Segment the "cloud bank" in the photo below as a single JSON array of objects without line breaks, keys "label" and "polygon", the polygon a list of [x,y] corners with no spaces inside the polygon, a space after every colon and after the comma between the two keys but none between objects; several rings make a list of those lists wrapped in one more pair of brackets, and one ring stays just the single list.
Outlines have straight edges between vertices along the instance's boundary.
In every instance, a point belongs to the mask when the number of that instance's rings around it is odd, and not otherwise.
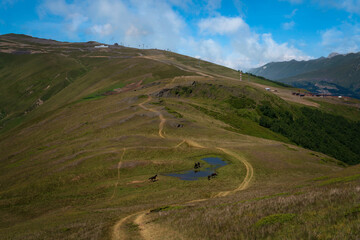
[{"label": "cloud bank", "polygon": [[326,48],[330,52],[347,53],[352,52],[356,52],[360,51],[360,24],[355,24],[343,23],[343,24],[332,28],[322,32],[322,43],[321,41],[322,46]]},{"label": "cloud bank", "polygon": [[324,6],[331,7],[344,10],[350,13],[360,14],[360,0],[315,0],[315,2],[317,2]]},{"label": "cloud bank", "polygon": [[[107,43],[117,42],[129,46],[137,47],[147,46],[153,48],[168,49],[192,56],[196,56],[206,60],[221,64],[237,69],[246,69],[259,66],[268,62],[296,59],[301,60],[311,58],[288,43],[279,43],[275,41],[270,33],[258,33],[251,29],[242,17],[225,17],[215,11],[222,5],[220,0],[207,1],[205,17],[191,21],[187,19],[192,13],[197,3],[190,0],[145,0],[109,0],[97,1],[93,0],[85,2],[80,0],[75,0],[70,3],[64,0],[44,0],[38,8],[38,13],[41,20],[38,24],[45,29],[50,27],[49,32],[54,31],[71,39],[84,39],[100,41]],[[282,27],[290,29],[294,24],[290,23]]]}]

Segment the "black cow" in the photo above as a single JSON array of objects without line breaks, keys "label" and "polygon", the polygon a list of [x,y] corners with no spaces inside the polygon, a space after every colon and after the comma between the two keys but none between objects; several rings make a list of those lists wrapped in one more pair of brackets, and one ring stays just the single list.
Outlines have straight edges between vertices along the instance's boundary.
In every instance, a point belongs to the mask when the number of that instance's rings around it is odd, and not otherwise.
[{"label": "black cow", "polygon": [[195,169],[201,168],[201,166],[200,162],[196,162],[198,163],[195,163],[194,168]]},{"label": "black cow", "polygon": [[157,179],[157,174],[149,178],[149,181],[155,182],[156,180],[157,182],[156,177]]},{"label": "black cow", "polygon": [[209,179],[213,178],[217,176],[217,173],[212,173],[212,174],[208,176],[208,180],[211,180]]}]

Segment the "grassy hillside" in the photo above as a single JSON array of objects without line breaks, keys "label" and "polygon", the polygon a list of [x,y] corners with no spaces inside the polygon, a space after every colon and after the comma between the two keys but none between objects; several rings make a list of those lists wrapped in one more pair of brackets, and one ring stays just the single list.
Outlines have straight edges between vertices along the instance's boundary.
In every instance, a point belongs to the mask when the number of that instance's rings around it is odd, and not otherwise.
[{"label": "grassy hillside", "polygon": [[147,228],[151,229],[160,226],[171,229],[176,236],[184,235],[189,239],[317,239],[356,239],[360,230],[359,225],[359,188],[360,170],[358,166],[350,172],[310,179],[302,185],[290,187],[285,187],[280,191],[273,191],[274,188],[255,191],[246,191],[221,200],[216,199],[202,203],[190,204],[180,206],[164,208],[158,212],[154,211],[147,215],[143,222],[147,222]]},{"label": "grassy hillside", "polygon": [[[359,165],[349,167],[344,161],[350,164],[358,163],[358,122],[360,115],[356,110],[356,104],[347,104],[342,113],[352,113],[341,117],[337,116],[344,103],[339,100],[330,103],[325,99],[299,98],[292,95],[292,88],[246,75],[241,83],[238,79],[238,72],[227,68],[174,53],[150,49],[143,50],[112,46],[106,49],[95,49],[96,43],[64,43],[15,35],[0,36],[3,61],[0,73],[3,119],[0,137],[0,236],[5,239],[224,239],[313,238],[355,239],[359,230]],[[206,157],[219,157],[228,164],[216,170],[218,176],[209,180],[203,177],[196,181],[185,181],[166,175],[193,169],[194,162],[201,162],[204,168],[211,167],[202,159]],[[308,137],[314,139],[312,134],[326,134],[312,146],[295,140],[299,129]],[[158,181],[152,182],[147,179],[157,173]],[[39,97],[43,103],[30,108]],[[264,87],[270,87],[272,91],[266,91]],[[314,228],[315,223],[319,226],[319,230]]]},{"label": "grassy hillside", "polygon": [[87,70],[83,65],[73,59],[70,59],[58,54],[14,55],[12,54],[0,53],[0,83],[2,86],[0,90],[1,97],[0,102],[0,107],[2,115],[0,123],[4,127],[7,123],[16,118],[21,118],[25,115],[33,110],[65,88],[76,79],[80,76],[85,74]]}]

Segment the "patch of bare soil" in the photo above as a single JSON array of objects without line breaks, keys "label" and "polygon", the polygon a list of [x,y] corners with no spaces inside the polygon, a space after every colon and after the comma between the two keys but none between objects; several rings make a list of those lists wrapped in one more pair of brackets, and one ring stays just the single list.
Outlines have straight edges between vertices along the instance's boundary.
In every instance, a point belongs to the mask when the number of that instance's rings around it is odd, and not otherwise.
[{"label": "patch of bare soil", "polygon": [[9,48],[7,49],[0,49],[0,52],[3,53],[11,53],[16,50]]},{"label": "patch of bare soil", "polygon": [[139,226],[140,232],[141,237],[146,240],[160,239],[175,240],[185,240],[186,238],[181,235],[177,232],[172,229],[166,228],[160,225],[153,222],[149,222],[146,218],[146,212],[145,214],[144,212],[140,214],[135,218],[134,223]]}]

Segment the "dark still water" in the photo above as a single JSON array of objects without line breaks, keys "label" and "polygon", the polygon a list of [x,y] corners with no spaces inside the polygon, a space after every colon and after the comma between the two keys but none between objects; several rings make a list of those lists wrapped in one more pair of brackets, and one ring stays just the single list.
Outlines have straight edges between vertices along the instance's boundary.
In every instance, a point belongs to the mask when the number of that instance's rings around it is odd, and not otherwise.
[{"label": "dark still water", "polygon": [[209,157],[201,159],[206,162],[211,166],[206,168],[202,167],[198,169],[194,169],[183,172],[165,174],[163,175],[168,176],[176,177],[182,180],[186,180],[191,181],[197,180],[202,177],[206,177],[215,172],[215,170],[223,166],[227,165],[227,163],[220,158],[218,157]]}]

